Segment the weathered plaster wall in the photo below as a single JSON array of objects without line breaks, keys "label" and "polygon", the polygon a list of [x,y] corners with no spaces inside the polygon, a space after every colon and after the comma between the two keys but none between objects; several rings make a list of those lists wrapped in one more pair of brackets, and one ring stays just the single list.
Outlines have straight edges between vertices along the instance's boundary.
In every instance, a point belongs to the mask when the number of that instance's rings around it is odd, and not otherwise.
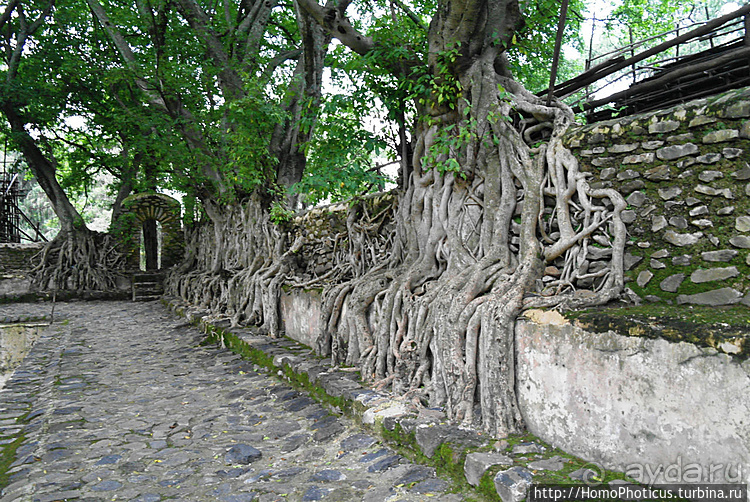
[{"label": "weathered plaster wall", "polygon": [[286,335],[310,347],[315,347],[318,335],[321,331],[320,323],[321,307],[322,302],[320,293],[316,291],[304,291],[292,290],[288,292],[282,292],[280,303],[281,317],[283,322]]},{"label": "weathered plaster wall", "polygon": [[[551,319],[527,320],[517,323],[517,386],[521,409],[529,430],[543,439],[572,453],[621,471],[630,471],[631,475],[656,473],[660,464],[665,471],[668,466],[681,465],[680,469],[688,479],[665,479],[674,482],[696,481],[695,474],[699,472],[706,476],[701,481],[741,481],[736,478],[740,470],[744,482],[750,481],[750,361],[691,344],[624,336],[612,332],[601,334],[589,332],[565,322],[549,324],[558,315]],[[665,473],[671,477],[676,466]],[[708,478],[713,465],[713,479]],[[701,466],[687,470],[688,465]]]},{"label": "weathered plaster wall", "polygon": [[[593,333],[572,325],[556,312],[536,312],[529,316],[536,320],[520,320],[516,330],[516,381],[521,411],[529,431],[553,445],[607,468],[624,471],[642,482],[696,482],[698,472],[702,482],[729,482],[750,481],[750,361],[687,343],[627,336],[614,333]],[[285,293],[282,300],[282,311],[288,336],[313,347],[322,299],[317,292]],[[680,479],[673,477],[679,468]]]}]

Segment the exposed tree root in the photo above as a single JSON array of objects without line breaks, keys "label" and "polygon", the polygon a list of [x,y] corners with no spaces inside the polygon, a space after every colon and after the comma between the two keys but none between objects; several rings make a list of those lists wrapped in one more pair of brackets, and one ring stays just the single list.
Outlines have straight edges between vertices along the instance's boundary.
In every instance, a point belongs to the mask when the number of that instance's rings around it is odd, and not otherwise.
[{"label": "exposed tree root", "polygon": [[115,290],[119,273],[124,267],[124,258],[118,250],[114,236],[83,229],[66,232],[62,231],[39,252],[33,259],[36,264],[31,272],[33,289],[38,290],[46,289],[79,291],[90,290]]}]

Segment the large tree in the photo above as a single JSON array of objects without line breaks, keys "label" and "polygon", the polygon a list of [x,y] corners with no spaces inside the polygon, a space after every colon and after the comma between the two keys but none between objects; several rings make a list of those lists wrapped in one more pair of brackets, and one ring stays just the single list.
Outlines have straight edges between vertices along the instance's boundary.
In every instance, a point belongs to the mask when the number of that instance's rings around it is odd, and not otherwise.
[{"label": "large tree", "polygon": [[[56,6],[54,0],[32,1],[15,0],[8,3],[0,14],[0,47],[3,59],[0,89],[0,109],[5,119],[1,126],[24,157],[35,178],[48,197],[60,223],[60,233],[44,249],[35,279],[36,286],[41,288],[106,289],[114,286],[115,278],[111,271],[118,268],[120,262],[111,239],[88,229],[81,215],[72,203],[60,181],[59,173],[66,170],[85,185],[75,159],[76,154],[84,150],[87,164],[97,157],[96,151],[77,142],[64,118],[84,111],[80,104],[97,100],[93,93],[76,94],[75,90],[87,89],[82,84],[91,73],[86,73],[77,52],[70,56],[69,44],[76,46],[81,26],[70,10]],[[96,139],[97,148],[107,149],[112,145]],[[129,165],[117,173],[126,173]]]},{"label": "large tree", "polygon": [[[598,304],[619,296],[623,286],[623,253],[627,231],[619,215],[627,204],[614,190],[590,188],[573,155],[562,145],[562,136],[574,117],[569,108],[553,99],[550,104],[526,91],[511,75],[506,52],[523,35],[524,20],[517,0],[439,0],[427,33],[428,52],[407,57],[401,52],[382,58],[381,64],[402,79],[418,79],[421,91],[414,95],[417,114],[409,176],[398,202],[395,243],[388,258],[351,281],[327,289],[319,349],[336,360],[359,365],[364,379],[391,385],[396,392],[412,394],[433,406],[444,406],[450,418],[469,423],[480,422],[487,431],[500,435],[521,430],[522,420],[515,397],[513,344],[515,319],[523,309],[539,306]],[[305,10],[333,35],[359,55],[389,55],[388,41],[359,31],[342,13],[307,0],[298,0]],[[592,290],[574,291],[573,285],[586,271],[581,265],[593,245],[612,258],[608,267],[590,275]],[[559,264],[544,290],[538,286],[548,265]],[[372,324],[368,314],[378,312]]]}]

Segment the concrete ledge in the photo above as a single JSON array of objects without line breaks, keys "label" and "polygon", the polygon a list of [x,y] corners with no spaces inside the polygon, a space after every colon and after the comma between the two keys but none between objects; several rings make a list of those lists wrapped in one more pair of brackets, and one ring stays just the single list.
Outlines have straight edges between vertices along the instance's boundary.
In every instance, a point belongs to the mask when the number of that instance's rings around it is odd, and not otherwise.
[{"label": "concrete ledge", "polygon": [[319,400],[339,410],[414,461],[434,466],[443,474],[450,475],[461,492],[481,494],[485,500],[519,501],[524,499],[531,483],[566,484],[585,482],[591,485],[626,479],[623,474],[607,470],[549,446],[532,435],[527,435],[496,440],[479,431],[461,427],[448,422],[440,409],[417,409],[408,402],[396,398],[392,395],[364,387],[355,369],[333,367],[329,360],[318,357],[309,347],[287,338],[273,339],[244,328],[231,328],[229,321],[212,317],[209,312],[192,306],[177,298],[162,298],[166,307],[202,329],[206,333],[208,341],[220,344],[256,363],[272,370],[292,384],[309,392]]}]

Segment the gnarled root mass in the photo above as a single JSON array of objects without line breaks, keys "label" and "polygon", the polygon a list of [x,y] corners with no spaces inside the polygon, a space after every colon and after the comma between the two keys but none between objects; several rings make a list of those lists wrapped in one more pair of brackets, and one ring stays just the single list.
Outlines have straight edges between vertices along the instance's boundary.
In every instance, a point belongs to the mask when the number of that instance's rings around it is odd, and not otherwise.
[{"label": "gnarled root mass", "polygon": [[257,326],[268,335],[275,337],[281,336],[281,323],[279,317],[279,299],[282,285],[287,280],[302,242],[300,238],[290,246],[286,246],[286,235],[270,222],[268,214],[258,197],[254,196],[243,205],[228,205],[221,210],[208,211],[211,220],[195,228],[187,240],[186,260],[168,275],[165,286],[168,292],[179,296],[200,307],[209,309],[219,318],[229,318],[234,326],[241,325]]},{"label": "gnarled root mass", "polygon": [[[619,296],[623,287],[623,256],[626,233],[620,214],[626,203],[616,190],[590,188],[573,155],[563,146],[561,138],[573,118],[571,110],[558,102],[549,107],[511,80],[498,76],[493,66],[494,54],[486,54],[467,74],[462,84],[467,101],[454,113],[435,118],[421,130],[415,151],[413,176],[399,202],[395,242],[381,266],[355,277],[352,281],[329,288],[325,296],[319,351],[340,363],[360,365],[363,377],[430,406],[444,406],[449,417],[502,436],[524,428],[514,389],[514,322],[525,308],[601,304]],[[467,128],[470,141],[435,159],[429,153],[448,125]],[[437,172],[451,157],[458,162],[464,175]],[[589,255],[609,257],[608,265],[588,271]],[[534,147],[528,144],[543,128],[552,132],[547,143]],[[518,130],[507,118],[521,115],[521,125],[535,124],[527,130]]]},{"label": "gnarled root mass", "polygon": [[[523,421],[515,394],[514,329],[517,316],[525,309],[535,307],[573,307],[604,303],[619,296],[623,288],[623,259],[626,231],[620,215],[626,203],[616,190],[590,188],[585,174],[560,139],[573,118],[571,110],[560,102],[547,106],[512,80],[498,75],[493,65],[496,55],[489,50],[461,79],[464,98],[458,108],[425,122],[418,133],[411,176],[394,213],[363,216],[358,205],[351,207],[345,237],[336,236],[336,261],[329,272],[318,278],[301,278],[295,254],[302,242],[298,239],[286,248],[288,239],[271,225],[257,202],[228,210],[223,217],[212,216],[213,226],[198,229],[193,244],[202,240],[204,250],[192,249],[185,267],[170,276],[170,291],[231,318],[234,323],[259,325],[272,336],[279,335],[278,303],[281,286],[324,289],[317,350],[339,364],[357,365],[366,380],[412,399],[415,404],[444,407],[449,417],[499,436],[522,430]],[[448,152],[437,143],[455,135],[469,141],[452,141]],[[530,145],[541,131],[549,131],[549,138],[538,146]],[[461,172],[440,172],[442,165],[461,165]],[[393,232],[383,232],[385,219],[392,223]]]},{"label": "gnarled root mass", "polygon": [[69,231],[62,231],[39,252],[33,259],[36,264],[31,272],[32,288],[36,290],[44,290],[48,289],[77,291],[92,290],[104,291],[116,289],[118,275],[124,267],[124,258],[117,248],[114,236],[85,229],[77,229]]}]

